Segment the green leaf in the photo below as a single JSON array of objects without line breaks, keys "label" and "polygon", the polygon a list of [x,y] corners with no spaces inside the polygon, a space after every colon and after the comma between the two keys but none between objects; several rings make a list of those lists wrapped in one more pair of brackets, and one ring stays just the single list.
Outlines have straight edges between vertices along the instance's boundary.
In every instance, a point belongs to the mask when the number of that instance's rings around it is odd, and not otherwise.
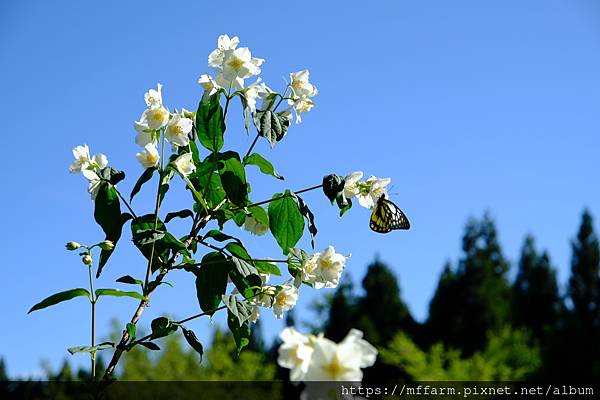
[{"label": "green leaf", "polygon": [[128,284],[134,284],[143,285],[143,282],[140,280],[134,278],[129,275],[125,275],[117,279],[116,282]]},{"label": "green leaf", "polygon": [[268,140],[272,147],[278,142],[282,140],[285,135],[290,124],[289,119],[280,113],[275,113],[269,110],[264,111],[257,111],[254,118],[254,123],[259,134]]},{"label": "green leaf", "polygon": [[125,173],[122,171],[117,170],[111,167],[105,167],[105,168],[101,170],[99,176],[103,179],[107,181],[112,185],[116,185],[119,182],[125,179]]},{"label": "green leaf", "polygon": [[135,324],[129,323],[127,323],[126,328],[127,333],[129,337],[129,341],[131,342],[135,340],[136,334],[137,329]]},{"label": "green leaf", "polygon": [[68,352],[73,355],[77,353],[88,353],[95,352],[106,349],[110,348],[114,348],[114,343],[110,342],[105,342],[95,346],[80,346],[72,347],[67,349]]},{"label": "green leaf", "polygon": [[147,342],[141,342],[137,343],[151,350],[155,350],[156,351],[160,350],[160,347],[154,343],[153,342],[149,342],[145,341]]},{"label": "green leaf", "polygon": [[[161,204],[164,198],[170,187],[170,182],[175,174],[174,168],[167,167],[165,171],[161,175],[160,180],[161,180],[159,192],[159,205]],[[173,154],[169,159],[169,163],[173,161],[177,158],[177,154]]]},{"label": "green leaf", "polygon": [[[110,240],[116,245],[121,235],[122,228],[125,222],[132,217],[128,214],[121,214],[120,204],[117,192],[113,185],[105,181],[100,182],[95,201],[95,207],[94,216],[96,221],[101,227],[105,234],[105,240]],[[110,250],[103,250],[101,254],[96,277],[100,276],[104,266],[108,260],[114,249]],[[105,168],[102,173],[107,169]]]},{"label": "green leaf", "polygon": [[90,299],[90,294],[87,289],[81,288],[77,288],[57,293],[52,295],[43,300],[32,307],[28,312],[28,314],[34,311],[46,308],[65,301],[75,298],[75,297],[86,296]]},{"label": "green leaf", "polygon": [[197,352],[198,352],[200,356],[200,360],[203,360],[202,359],[204,352],[203,346],[197,338],[194,332],[181,326],[184,337],[189,345]]},{"label": "green leaf", "polygon": [[97,289],[95,292],[96,297],[106,296],[123,297],[129,297],[134,298],[139,300],[143,300],[146,298],[142,294],[132,291],[123,291],[116,289]]},{"label": "green leaf", "polygon": [[248,303],[244,301],[242,301],[234,295],[222,295],[223,303],[228,307],[229,313],[233,315],[237,319],[239,327],[245,322],[249,319],[252,313],[252,310]]},{"label": "green leaf", "polygon": [[134,186],[130,195],[130,201],[132,201],[133,197],[140,191],[143,185],[151,179],[154,173],[157,169],[156,167],[152,167],[144,170],[144,171],[138,179]]},{"label": "green leaf", "polygon": [[248,164],[257,166],[263,174],[270,175],[280,180],[284,180],[283,176],[276,173],[272,164],[258,153],[254,153],[249,156],[244,158],[243,163],[244,165],[248,165]]},{"label": "green leaf", "polygon": [[245,346],[248,345],[251,333],[248,321],[243,322],[240,327],[238,323],[238,318],[228,309],[228,326],[234,337],[236,345],[236,350],[238,355]]},{"label": "green leaf", "polygon": [[281,276],[281,272],[279,268],[274,264],[268,262],[262,261],[255,261],[254,263],[258,272],[260,273]]},{"label": "green leaf", "polygon": [[232,254],[234,256],[245,260],[249,260],[252,258],[251,257],[247,251],[240,242],[230,242],[223,248]]},{"label": "green leaf", "polygon": [[246,182],[245,170],[240,161],[239,154],[235,152],[229,151],[219,155],[220,175],[222,184],[228,199],[235,205],[242,206],[246,204],[248,192]]},{"label": "green leaf", "polygon": [[219,305],[221,301],[221,296],[225,294],[226,290],[228,273],[231,264],[221,253],[213,252],[205,255],[201,261],[200,267],[197,273],[196,282],[197,297],[202,311],[209,313],[216,309]]},{"label": "green leaf", "polygon": [[151,322],[151,326],[152,334],[151,338],[155,339],[167,336],[174,332],[178,329],[178,325],[174,323],[165,317],[158,317]]},{"label": "green leaf", "polygon": [[336,199],[337,204],[340,210],[339,215],[341,217],[352,207],[352,203],[351,199],[344,199],[343,196],[339,195]]},{"label": "green leaf", "polygon": [[182,248],[183,244],[166,231],[166,227],[163,222],[159,219],[154,230],[155,218],[154,214],[147,214],[134,220],[131,225],[132,235],[133,241],[144,256],[149,260],[152,253],[152,242],[154,242],[154,256],[152,262],[152,271],[154,272],[166,262],[169,255],[169,250],[178,251]]},{"label": "green leaf", "polygon": [[223,134],[225,130],[225,122],[223,116],[223,111],[220,102],[221,91],[208,98],[202,99],[196,113],[196,126],[198,138],[201,144],[207,149],[217,153],[222,147],[224,142],[223,138]]},{"label": "green leaf", "polygon": [[260,206],[249,207],[250,215],[254,218],[260,223],[266,226],[269,226],[269,220],[268,215],[264,208]]},{"label": "green leaf", "polygon": [[192,211],[188,209],[184,209],[176,212],[171,212],[166,215],[164,223],[165,222],[166,223],[170,222],[173,218],[184,218],[193,217],[194,215]]},{"label": "green leaf", "polygon": [[308,230],[310,234],[311,238],[311,245],[314,250],[314,246],[315,247],[314,243],[314,239],[318,231],[315,224],[314,219],[314,215],[302,198],[294,193],[294,196],[298,202],[299,209],[301,213],[306,219],[308,223]]},{"label": "green leaf", "polygon": [[219,230],[214,229],[206,233],[203,237],[204,239],[209,238],[213,239],[219,242],[223,242],[228,240],[232,240],[240,244],[241,244],[240,240],[238,238],[228,235],[224,233]]},{"label": "green leaf", "polygon": [[322,182],[323,188],[323,192],[330,201],[332,205],[335,200],[341,194],[344,188],[344,178],[341,177],[335,174],[331,174],[324,177]]},{"label": "green leaf", "polygon": [[277,194],[272,198],[277,199],[270,203],[268,208],[269,224],[270,229],[277,242],[281,248],[284,254],[288,254],[289,249],[295,246],[302,236],[304,228],[304,220],[297,203],[293,198],[290,191],[287,189],[284,195]]},{"label": "green leaf", "polygon": [[248,262],[240,258],[235,257],[231,257],[232,267],[229,272],[229,275],[232,281],[240,293],[246,298],[251,298],[262,285],[262,281],[256,268]]}]

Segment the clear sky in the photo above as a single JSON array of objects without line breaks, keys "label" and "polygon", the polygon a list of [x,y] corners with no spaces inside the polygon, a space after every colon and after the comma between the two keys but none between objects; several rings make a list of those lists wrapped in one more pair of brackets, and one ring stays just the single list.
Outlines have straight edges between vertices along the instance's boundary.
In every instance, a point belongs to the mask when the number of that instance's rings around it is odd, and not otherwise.
[{"label": "clear sky", "polygon": [[[319,183],[327,172],[343,174],[356,170],[393,179],[392,199],[406,211],[414,228],[381,236],[368,230],[369,211],[356,206],[341,220],[320,191],[303,196],[317,216],[319,249],[333,243],[338,251],[353,254],[346,269],[357,282],[377,253],[392,266],[400,280],[403,297],[418,320],[423,320],[444,261],[460,257],[460,239],[466,219],[489,210],[496,219],[504,252],[514,263],[525,235],[533,232],[540,246],[549,250],[563,284],[568,276],[570,244],[585,205],[600,217],[600,187],[598,183],[600,80],[600,3],[591,0],[471,1],[267,2],[161,2],[0,1],[0,106],[4,110],[1,160],[3,183],[0,204],[2,210],[0,302],[3,317],[0,355],[6,358],[10,374],[39,374],[41,358],[56,366],[68,355],[65,348],[88,343],[89,306],[82,298],[27,316],[27,309],[42,298],[57,291],[86,285],[86,270],[75,255],[62,248],[68,240],[92,243],[103,238],[92,217],[93,208],[82,177],[67,173],[73,146],[84,143],[107,155],[111,164],[129,174],[120,187],[128,193],[139,174],[132,123],[144,110],[143,93],[160,81],[167,106],[194,109],[202,93],[196,78],[208,71],[206,60],[220,34],[238,35],[257,57],[265,58],[262,77],[271,87],[281,89],[287,73],[309,67],[312,81],[318,86],[317,107],[271,152],[263,141],[258,148],[287,179],[283,183],[251,172],[254,201],[286,188],[299,189]],[[143,324],[164,313],[183,318],[198,311],[192,279],[181,271],[168,278],[177,288],[161,288],[143,318]],[[144,258],[127,245],[128,233],[102,276],[99,287],[117,287],[113,280],[126,273],[143,276]],[[109,335],[111,318],[128,319],[137,303],[132,299],[102,299],[99,305],[99,337]],[[225,142],[242,153],[251,142],[239,125],[231,121]],[[256,239],[248,246],[256,257],[280,256],[272,237]],[[187,204],[187,195],[178,184],[165,206],[176,210]],[[317,292],[303,288],[298,319],[307,320],[313,316],[306,308]],[[139,214],[152,211],[150,189],[133,202]],[[206,319],[189,325],[206,341],[210,323]],[[278,333],[280,324],[268,315],[264,321],[268,338]],[[88,364],[85,356],[73,356],[74,362]],[[241,110],[236,104],[230,115],[238,119]]]}]

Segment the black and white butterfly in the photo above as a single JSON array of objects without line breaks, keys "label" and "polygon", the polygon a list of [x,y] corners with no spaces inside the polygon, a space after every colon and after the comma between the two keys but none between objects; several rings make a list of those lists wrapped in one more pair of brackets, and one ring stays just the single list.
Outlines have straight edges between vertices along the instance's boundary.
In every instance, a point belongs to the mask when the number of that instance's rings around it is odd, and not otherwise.
[{"label": "black and white butterfly", "polygon": [[369,225],[372,230],[379,233],[387,233],[397,229],[406,230],[410,229],[410,223],[408,219],[401,209],[392,202],[386,198],[385,193],[378,199],[377,203],[372,212]]}]

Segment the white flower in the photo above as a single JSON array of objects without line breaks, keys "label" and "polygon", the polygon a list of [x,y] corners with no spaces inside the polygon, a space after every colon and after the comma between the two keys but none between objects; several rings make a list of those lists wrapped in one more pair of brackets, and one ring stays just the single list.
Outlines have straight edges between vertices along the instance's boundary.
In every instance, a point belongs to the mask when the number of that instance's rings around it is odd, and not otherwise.
[{"label": "white flower", "polygon": [[318,91],[315,86],[308,82],[309,78],[309,72],[307,69],[293,73],[290,73],[290,86],[292,90],[293,94],[295,98],[312,97],[316,95]]},{"label": "white flower", "polygon": [[247,104],[249,109],[250,109],[251,113],[255,113],[256,109],[256,104],[257,100],[260,96],[262,88],[260,86],[261,79],[259,77],[256,82],[244,89],[242,91],[246,99]]},{"label": "white flower", "polygon": [[360,205],[367,208],[373,208],[377,202],[379,198],[383,195],[387,196],[387,186],[391,182],[391,178],[378,178],[371,176],[364,182],[360,182],[357,184],[359,188],[359,192],[356,196],[358,200]]},{"label": "white flower", "polygon": [[136,154],[136,157],[139,163],[145,168],[149,168],[157,166],[160,158],[156,145],[153,143],[149,143],[144,146],[144,150]]},{"label": "white flower", "polygon": [[108,161],[107,156],[101,153],[97,153],[92,157],[91,166],[91,167],[95,169],[100,170],[104,169],[108,164]]},{"label": "white flower", "polygon": [[184,153],[177,158],[173,163],[177,169],[182,175],[187,176],[194,172],[196,170],[196,166],[193,162],[191,153]]},{"label": "white flower", "polygon": [[230,39],[228,35],[221,35],[218,39],[218,48],[211,52],[208,58],[208,67],[218,68],[222,67],[224,56],[225,51],[235,49],[239,43],[239,38],[236,36]]},{"label": "white flower", "polygon": [[82,146],[76,146],[72,151],[75,161],[70,165],[69,169],[71,173],[76,173],[81,172],[81,170],[86,168],[91,162],[89,148],[86,143]]},{"label": "white flower", "polygon": [[88,192],[90,195],[92,200],[95,200],[100,186],[101,181],[97,173],[93,171],[88,169],[83,169],[82,173],[87,180],[88,178]]},{"label": "white flower", "polygon": [[162,86],[159,82],[157,85],[157,90],[153,89],[149,89],[149,91],[145,93],[144,98],[145,102],[149,109],[156,109],[162,107]]},{"label": "white flower", "polygon": [[179,146],[187,146],[189,143],[189,138],[188,134],[191,132],[193,124],[192,119],[186,118],[179,114],[174,114],[167,126],[165,136],[168,141],[173,144]]},{"label": "white flower", "polygon": [[281,319],[283,317],[283,313],[293,308],[297,302],[298,296],[298,290],[296,287],[289,285],[283,285],[280,291],[275,295],[273,305],[273,311],[277,319]]},{"label": "white flower", "polygon": [[85,144],[82,146],[78,146],[73,149],[72,152],[76,160],[70,165],[69,169],[71,173],[76,173],[81,172],[85,170],[93,170],[98,171],[104,168],[108,165],[108,161],[106,155],[99,153],[90,158],[89,151],[89,147]]},{"label": "white flower", "polygon": [[224,51],[222,68],[218,68],[219,73],[216,78],[216,82],[222,87],[227,88],[232,87],[240,91],[244,86],[244,79],[260,74],[261,71],[260,66],[265,61],[262,59],[252,57],[249,49],[245,47],[246,48],[237,48],[233,50],[228,50]]},{"label": "white flower", "polygon": [[256,323],[260,317],[260,306],[256,305],[252,305],[252,312],[249,318],[249,322],[250,320],[252,323]]},{"label": "white flower", "polygon": [[321,253],[316,253],[303,260],[301,267],[302,268],[301,281],[315,285],[317,278],[317,272],[318,261]]},{"label": "white flower", "polygon": [[315,288],[333,288],[337,287],[340,278],[346,262],[347,257],[335,252],[334,246],[329,246],[322,252],[321,252],[317,260]]},{"label": "white flower", "polygon": [[262,236],[264,234],[268,231],[269,227],[260,222],[255,218],[250,215],[246,215],[243,227],[245,230],[250,232],[258,236]]},{"label": "white flower", "polygon": [[205,93],[205,95],[210,96],[211,96],[217,92],[220,87],[217,83],[210,75],[204,74],[203,73],[198,80],[198,84],[204,89]]},{"label": "white flower", "polygon": [[281,367],[290,369],[290,381],[295,382],[303,380],[309,367],[313,351],[309,337],[297,331],[292,327],[287,327],[281,332],[280,336],[282,343],[278,350],[278,357],[277,362]]},{"label": "white flower", "polygon": [[147,122],[142,120],[134,122],[134,128],[137,132],[135,139],[135,143],[140,146],[143,147],[150,143],[156,144],[156,137],[153,130],[149,129]]},{"label": "white flower", "polygon": [[145,110],[139,123],[144,124],[151,130],[156,130],[161,128],[165,126],[169,121],[170,112],[164,107],[160,105],[160,107],[152,109]]},{"label": "white flower", "polygon": [[354,197],[359,194],[359,189],[357,183],[363,176],[363,171],[356,171],[346,176],[344,180],[344,184],[343,195],[345,199],[350,199]]},{"label": "white flower", "polygon": [[362,369],[370,366],[374,364],[377,353],[376,349],[362,338],[362,332],[354,329],[352,329],[343,341],[337,344],[328,339],[321,337],[317,338],[313,343],[314,350],[305,376],[305,380],[310,381],[347,381],[352,382],[361,381],[363,376]]},{"label": "white flower", "polygon": [[292,105],[296,115],[296,122],[297,124],[301,123],[301,114],[308,112],[315,106],[315,103],[307,97],[302,97],[295,100],[288,100],[288,103]]}]

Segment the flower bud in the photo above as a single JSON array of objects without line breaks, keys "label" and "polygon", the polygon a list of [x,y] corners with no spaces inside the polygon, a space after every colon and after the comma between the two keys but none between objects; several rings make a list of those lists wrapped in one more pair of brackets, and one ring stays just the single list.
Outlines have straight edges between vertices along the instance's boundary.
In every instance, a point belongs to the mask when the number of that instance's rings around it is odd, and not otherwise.
[{"label": "flower bud", "polygon": [[79,243],[72,241],[67,243],[66,242],[65,248],[70,251],[72,251],[77,249],[81,247],[82,247]]},{"label": "flower bud", "polygon": [[115,246],[114,242],[113,242],[109,240],[105,240],[101,242],[97,245],[103,250],[113,250]]},{"label": "flower bud", "polygon": [[87,255],[83,256],[82,261],[85,265],[91,265],[92,263],[92,258],[89,254],[85,254]]}]

